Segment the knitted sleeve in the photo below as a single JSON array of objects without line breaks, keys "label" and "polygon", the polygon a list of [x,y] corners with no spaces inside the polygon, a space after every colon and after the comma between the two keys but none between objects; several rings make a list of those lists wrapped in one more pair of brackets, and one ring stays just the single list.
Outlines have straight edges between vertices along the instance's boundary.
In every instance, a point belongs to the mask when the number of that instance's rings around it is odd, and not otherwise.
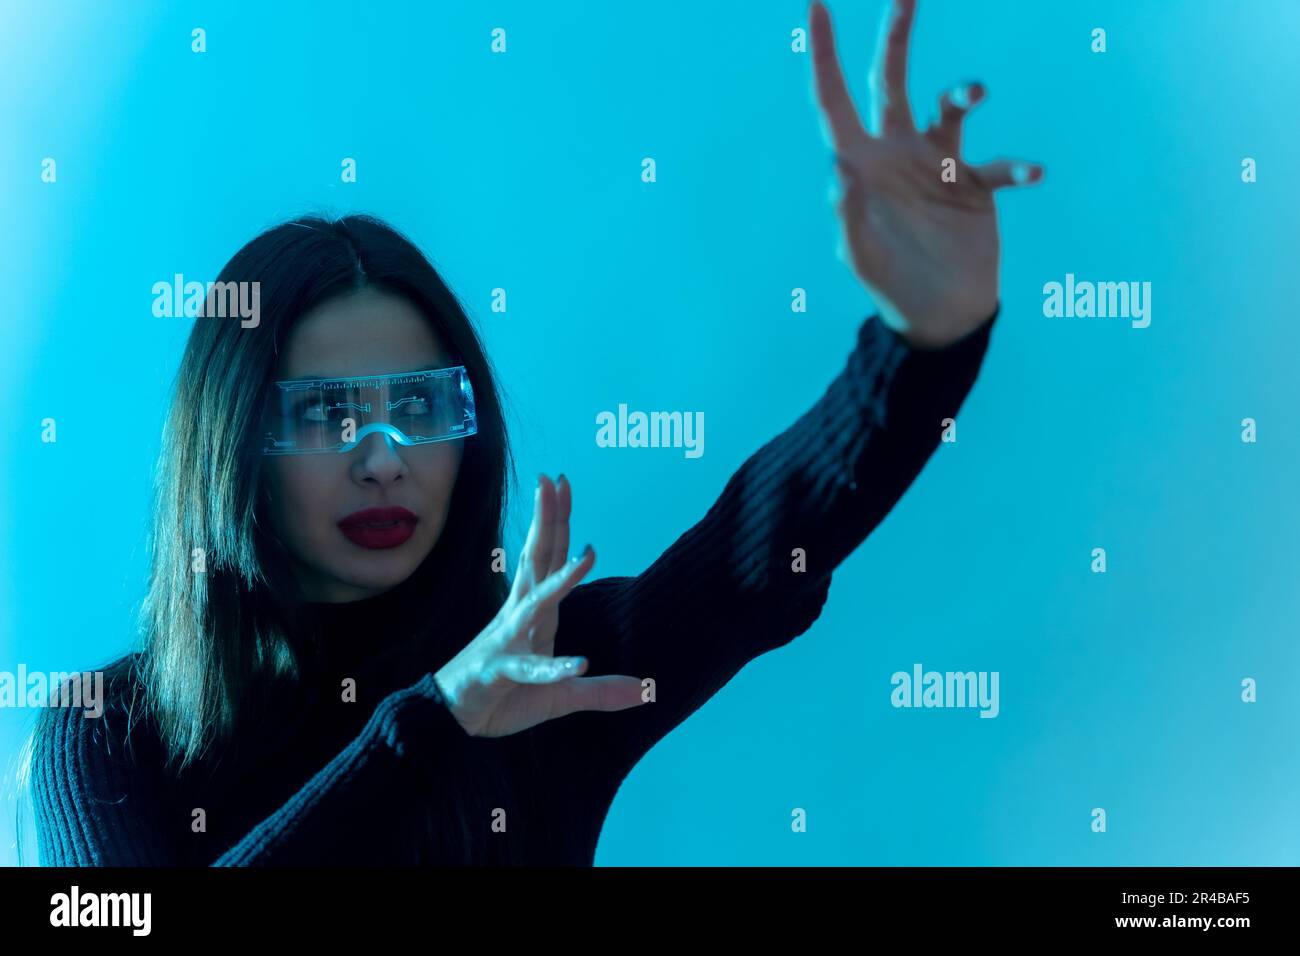
[{"label": "knitted sleeve", "polygon": [[977,377],[1000,306],[981,325],[960,340],[942,349],[915,349],[873,315],[861,325],[846,365],[810,409],[741,464],[708,512],[638,576],[600,578],[575,588],[561,605],[555,654],[588,656],[588,676],[616,673],[654,679],[654,701],[622,712],[573,714],[549,731],[571,748],[579,741],[581,766],[598,767],[618,782],[647,751],[728,682],[745,663],[805,632],[822,612],[833,570],[869,535],[911,485],[941,441],[944,418],[954,418]]},{"label": "knitted sleeve", "polygon": [[[413,856],[416,842],[394,822],[395,816],[419,804],[422,790],[438,786],[439,767],[449,764],[457,748],[470,738],[447,708],[431,673],[419,681],[382,699],[360,733],[293,796],[209,864],[215,866],[284,865],[391,862]],[[56,714],[48,732],[34,746],[31,773],[40,862],[48,866],[164,866],[191,863],[185,853],[181,827],[188,824],[166,800],[167,787],[156,759],[141,759],[122,748],[122,734],[106,732],[99,718],[86,717],[82,710],[69,708]]]}]

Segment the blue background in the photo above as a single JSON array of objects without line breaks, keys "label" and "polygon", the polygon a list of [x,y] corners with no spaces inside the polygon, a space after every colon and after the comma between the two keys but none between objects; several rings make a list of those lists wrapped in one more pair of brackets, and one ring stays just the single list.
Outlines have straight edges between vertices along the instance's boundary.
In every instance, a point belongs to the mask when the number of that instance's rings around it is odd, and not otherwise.
[{"label": "blue background", "polygon": [[[982,375],[960,417],[958,443],[944,446],[879,530],[837,570],[823,617],[791,645],[757,660],[639,764],[613,803],[597,864],[1296,864],[1300,834],[1297,717],[1297,556],[1294,269],[1300,134],[1293,120],[1300,4],[1219,0],[1011,4],[921,0],[908,77],[918,123],[930,120],[945,86],[978,77],[990,92],[967,121],[966,159],[1026,158],[1046,165],[1044,184],[1000,193],[1002,313]],[[143,590],[150,475],[171,380],[192,320],[153,318],[151,284],[177,273],[206,282],[256,231],[301,212],[373,212],[415,237],[469,308],[502,375],[525,493],[511,503],[511,549],[523,541],[533,474],[567,472],[574,485],[573,541],[597,546],[595,576],[638,573],[705,512],[738,464],[812,404],[843,365],[871,299],[838,255],[829,158],[811,91],[811,56],[789,50],[803,3],[410,5],[400,13],[353,3],[5,4],[0,32],[0,185],[5,210],[3,404],[8,434],[0,476],[0,670],[95,668],[129,647],[131,613]],[[893,710],[889,676],[918,662],[931,669],[1000,671],[1001,716],[979,720],[974,710]],[[628,408],[704,411],[706,450],[597,448],[594,414]],[[1077,279],[1152,282],[1152,322],[1044,318],[1042,285]],[[833,2],[831,10],[851,87],[864,115],[880,2]],[[33,711],[0,710],[0,755],[8,772]],[[133,399],[107,414],[98,397],[108,376]],[[508,54],[489,52],[491,28],[508,30]],[[341,158],[357,158],[358,183],[340,183]],[[507,288],[509,312],[490,312],[490,289]],[[58,419],[58,444],[39,441],[43,417]],[[1258,444],[1240,441],[1242,417],[1259,421]],[[1090,572],[1091,548],[1107,548],[1108,573]],[[1089,51],[1094,26],[1107,28],[1109,53]],[[808,289],[808,313],[790,312],[792,288]],[[1240,680],[1259,681],[1259,702],[1241,703]],[[657,159],[658,183],[640,182],[642,157]],[[1259,161],[1259,182],[1240,182],[1244,156]],[[190,52],[193,26],[207,29],[208,53]],[[58,160],[56,185],[39,181],[44,156]],[[1089,812],[1107,809],[1108,833],[1091,833]],[[792,808],[808,811],[808,832],[791,833]],[[769,387],[791,367],[801,372],[795,387]],[[15,860],[7,823],[0,864]]]}]

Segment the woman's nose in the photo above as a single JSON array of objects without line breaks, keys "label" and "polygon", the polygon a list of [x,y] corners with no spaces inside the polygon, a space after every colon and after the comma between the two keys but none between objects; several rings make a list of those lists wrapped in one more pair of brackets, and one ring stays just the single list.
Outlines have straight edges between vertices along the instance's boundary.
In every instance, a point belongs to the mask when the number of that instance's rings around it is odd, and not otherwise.
[{"label": "woman's nose", "polygon": [[398,451],[397,445],[392,436],[384,432],[376,432],[364,437],[357,447],[349,453],[355,457],[353,466],[362,480],[370,479],[386,484],[396,480],[404,472],[404,463]]}]

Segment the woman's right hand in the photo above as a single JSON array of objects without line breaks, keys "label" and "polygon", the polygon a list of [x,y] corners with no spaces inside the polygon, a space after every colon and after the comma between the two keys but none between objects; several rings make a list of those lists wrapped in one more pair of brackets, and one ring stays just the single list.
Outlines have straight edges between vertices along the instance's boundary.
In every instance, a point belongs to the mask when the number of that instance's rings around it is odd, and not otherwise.
[{"label": "woman's right hand", "polygon": [[916,347],[935,350],[954,343],[985,322],[999,304],[999,240],[994,190],[1042,181],[1041,164],[1000,160],[971,166],[960,157],[965,120],[970,109],[984,99],[984,86],[977,83],[959,85],[941,96],[938,120],[922,132],[917,127],[907,93],[908,44],[917,0],[892,0],[879,37],[871,79],[871,132],[864,128],[841,68],[828,12],[820,0],[813,0],[810,10],[815,87],[834,150],[841,191],[837,205],[850,264],[870,294],[882,321]]},{"label": "woman's right hand", "polygon": [[567,561],[571,490],[563,474],[554,486],[546,476],[539,476],[533,518],[509,596],[493,621],[434,676],[451,712],[470,736],[502,737],[577,711],[618,711],[642,704],[642,683],[637,677],[614,675],[582,678],[588,662],[584,657],[554,657],[555,634],[559,618],[559,604],[594,564],[594,552],[590,546],[578,557]]}]

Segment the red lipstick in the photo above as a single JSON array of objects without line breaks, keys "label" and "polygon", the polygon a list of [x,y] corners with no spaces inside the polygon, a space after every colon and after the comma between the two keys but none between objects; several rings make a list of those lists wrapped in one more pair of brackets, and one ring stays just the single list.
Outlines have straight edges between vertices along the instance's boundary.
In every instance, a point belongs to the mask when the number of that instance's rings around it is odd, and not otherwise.
[{"label": "red lipstick", "polygon": [[338,522],[338,526],[344,535],[355,544],[370,549],[384,549],[398,547],[410,538],[419,519],[417,515],[402,507],[379,507],[366,509],[350,514]]}]

